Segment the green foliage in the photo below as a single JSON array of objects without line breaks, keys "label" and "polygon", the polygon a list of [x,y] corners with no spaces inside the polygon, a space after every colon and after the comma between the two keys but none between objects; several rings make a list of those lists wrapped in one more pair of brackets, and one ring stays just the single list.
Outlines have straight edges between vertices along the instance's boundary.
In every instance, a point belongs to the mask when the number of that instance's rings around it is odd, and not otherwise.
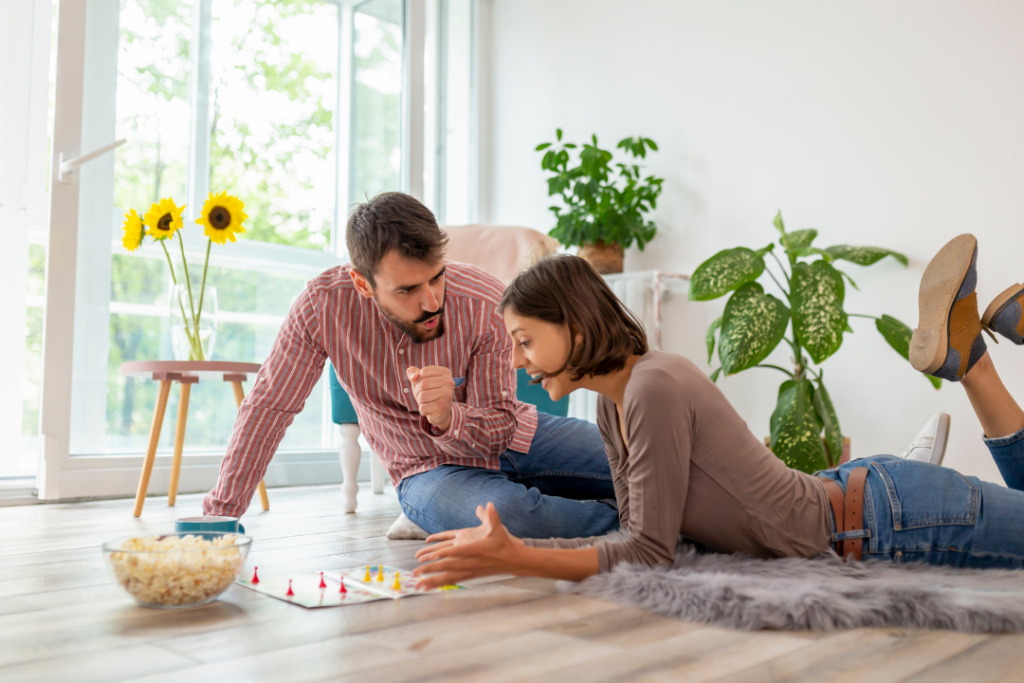
[{"label": "green foliage", "polygon": [[802,229],[804,230],[795,231],[791,233],[785,233],[780,237],[780,242],[787,251],[798,251],[809,247],[818,234],[817,230],[813,229]]},{"label": "green foliage", "polygon": [[707,331],[705,340],[708,352],[708,364],[712,361],[715,344],[715,334],[722,324],[723,318],[721,316],[711,323]]},{"label": "green foliage", "polygon": [[[314,54],[293,39],[285,39],[311,14],[322,20],[330,20],[334,9],[312,7],[297,0],[279,0],[272,2],[233,0],[232,14],[241,22],[215,21],[214,41],[229,44],[231,59],[214,61],[210,97],[212,106],[210,160],[211,187],[228,188],[245,202],[249,219],[240,238],[324,250],[328,248],[332,213],[317,206],[312,197],[328,178],[318,176],[331,166],[334,152],[333,112],[336,64],[319,64]],[[386,124],[390,120],[377,111],[366,112],[357,80],[354,96],[354,120],[356,125],[368,118]],[[273,102],[274,116],[269,118],[263,111],[237,107],[236,100]],[[365,68],[365,60],[356,59],[356,69]],[[396,184],[377,189],[395,189]]]},{"label": "green foliage", "polygon": [[689,300],[702,301],[715,299],[748,283],[753,282],[761,275],[765,268],[763,256],[745,247],[736,248],[720,251],[698,267],[691,278],[689,292]]},{"label": "green foliage", "polygon": [[864,266],[872,265],[886,256],[891,256],[904,265],[908,266],[908,260],[905,255],[891,250],[877,247],[857,247],[846,245],[837,245],[823,250],[834,259],[842,259]]},{"label": "green foliage", "polygon": [[[895,350],[905,359],[909,361],[909,349],[912,336],[912,330],[902,322],[890,316],[883,314],[875,323],[878,331],[889,344]],[[936,389],[940,388],[942,382],[939,378],[929,375],[923,375]]]},{"label": "green foliage", "polygon": [[[656,207],[657,199],[662,190],[663,179],[650,175],[644,176],[636,159],[646,159],[648,151],[657,151],[658,147],[652,139],[640,137],[623,139],[615,147],[633,158],[632,162],[613,162],[613,153],[599,147],[596,135],[592,135],[591,141],[580,146],[573,143],[562,143],[562,129],[556,129],[556,143],[545,142],[537,146],[535,151],[544,151],[540,167],[551,174],[547,181],[549,196],[559,196],[563,205],[549,207],[556,219],[556,226],[548,233],[565,246],[580,246],[601,242],[628,247],[635,241],[641,250],[655,235],[656,227],[647,214]],[[577,154],[579,158],[573,163],[572,157]]]},{"label": "green foliage", "polygon": [[755,366],[767,357],[783,338],[790,316],[788,308],[777,298],[763,293],[763,288],[758,283],[750,283],[737,290],[730,298],[725,307],[719,341],[719,357],[723,371],[728,375]]},{"label": "green foliage", "polygon": [[845,292],[842,276],[823,259],[812,263],[795,263],[790,284],[790,298],[793,308],[793,320],[796,339],[810,354],[815,363],[820,363],[837,351],[842,343],[842,336],[848,320],[843,305]]},{"label": "green foliage", "polygon": [[[780,387],[777,405],[771,419],[771,449],[790,466],[809,472],[836,465],[842,453],[844,439],[834,405],[823,380],[823,371],[811,365],[821,363],[839,351],[845,333],[854,332],[849,323],[850,316],[873,318],[881,335],[903,358],[908,358],[911,329],[893,317],[848,314],[845,309],[845,279],[857,288],[849,276],[832,265],[838,259],[864,266],[872,265],[888,255],[907,266],[906,256],[884,248],[839,245],[822,249],[812,245],[819,233],[814,229],[787,231],[780,210],[773,220],[786,261],[777,258],[774,242],[756,251],[743,247],[720,251],[698,266],[690,282],[690,300],[707,301],[733,291],[722,317],[714,321],[705,334],[710,363],[717,342],[720,365],[711,375],[712,380],[754,367],[777,369],[790,377]],[[784,339],[792,352],[792,370],[762,363]],[[766,272],[789,304],[765,293],[759,281]],[[769,268],[765,259],[770,254],[778,269]],[[942,384],[938,379],[927,377],[937,389]]]},{"label": "green foliage", "polygon": [[839,421],[830,397],[823,383],[823,371],[818,378],[813,397],[813,402],[817,415],[822,422],[824,431],[824,442],[830,464],[837,463],[842,454],[844,439],[839,426]]},{"label": "green foliage", "polygon": [[811,381],[807,379],[785,381],[780,387],[777,404],[770,421],[771,429],[771,445],[774,453],[790,467],[809,473],[829,467],[829,463],[821,435],[823,425],[814,405],[814,387]]}]

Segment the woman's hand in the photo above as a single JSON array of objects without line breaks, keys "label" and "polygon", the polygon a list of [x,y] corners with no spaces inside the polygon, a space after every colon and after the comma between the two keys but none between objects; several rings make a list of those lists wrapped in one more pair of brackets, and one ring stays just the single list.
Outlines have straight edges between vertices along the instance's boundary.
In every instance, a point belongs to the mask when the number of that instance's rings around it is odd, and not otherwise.
[{"label": "woman's hand", "polygon": [[478,505],[476,513],[481,522],[481,526],[443,532],[429,536],[426,542],[435,544],[421,549],[416,555],[418,561],[425,564],[417,568],[413,574],[420,579],[417,588],[430,589],[474,578],[503,573],[514,573],[517,566],[517,554],[524,544],[505,529],[493,504],[488,503],[486,508]]}]

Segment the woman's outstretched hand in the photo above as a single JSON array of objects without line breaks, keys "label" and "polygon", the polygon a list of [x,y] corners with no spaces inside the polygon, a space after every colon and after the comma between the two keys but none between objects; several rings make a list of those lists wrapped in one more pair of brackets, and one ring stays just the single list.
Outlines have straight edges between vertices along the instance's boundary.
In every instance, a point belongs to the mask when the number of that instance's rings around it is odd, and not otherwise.
[{"label": "woman's outstretched hand", "polygon": [[414,576],[419,578],[418,588],[430,589],[474,578],[503,573],[514,573],[517,563],[517,551],[525,546],[505,529],[493,504],[489,502],[486,507],[478,506],[475,514],[481,521],[480,526],[444,532],[432,535],[425,540],[432,544],[417,552],[416,557],[423,564],[414,571]]}]

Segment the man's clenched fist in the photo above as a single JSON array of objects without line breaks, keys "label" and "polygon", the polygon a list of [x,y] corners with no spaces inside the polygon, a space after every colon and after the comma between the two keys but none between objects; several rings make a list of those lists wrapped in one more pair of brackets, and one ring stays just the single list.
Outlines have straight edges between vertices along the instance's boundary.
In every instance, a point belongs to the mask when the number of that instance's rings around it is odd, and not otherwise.
[{"label": "man's clenched fist", "polygon": [[414,367],[407,368],[407,376],[412,385],[412,390],[414,397],[418,404],[420,414],[427,418],[428,422],[442,432],[448,431],[451,421],[451,409],[455,385],[453,377],[449,368],[438,366],[429,366],[421,369]]}]

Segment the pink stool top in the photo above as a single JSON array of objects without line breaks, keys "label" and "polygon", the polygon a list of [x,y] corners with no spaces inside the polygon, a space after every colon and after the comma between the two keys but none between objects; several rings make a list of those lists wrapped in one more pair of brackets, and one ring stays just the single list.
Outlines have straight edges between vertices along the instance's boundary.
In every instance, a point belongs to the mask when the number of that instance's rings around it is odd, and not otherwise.
[{"label": "pink stool top", "polygon": [[159,381],[171,380],[194,383],[202,379],[211,379],[232,382],[245,382],[248,374],[257,374],[262,364],[224,361],[132,361],[121,364],[120,371],[122,375],[138,378],[148,378]]}]

